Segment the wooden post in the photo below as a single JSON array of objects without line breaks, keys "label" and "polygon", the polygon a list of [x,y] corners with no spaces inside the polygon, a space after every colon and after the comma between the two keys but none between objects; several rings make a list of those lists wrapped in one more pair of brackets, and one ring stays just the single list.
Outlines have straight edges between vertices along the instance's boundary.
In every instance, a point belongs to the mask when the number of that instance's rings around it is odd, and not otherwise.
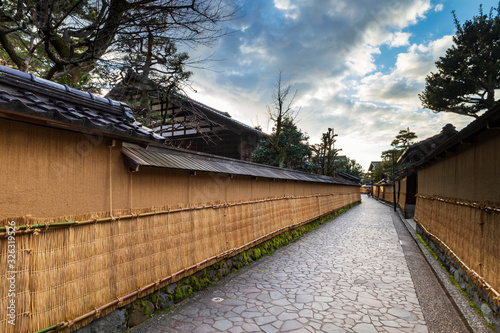
[{"label": "wooden post", "polygon": [[395,175],[394,168],[395,170],[394,153],[394,148],[392,151],[392,171],[393,189],[393,208],[395,213],[396,211],[396,192],[395,179]]}]

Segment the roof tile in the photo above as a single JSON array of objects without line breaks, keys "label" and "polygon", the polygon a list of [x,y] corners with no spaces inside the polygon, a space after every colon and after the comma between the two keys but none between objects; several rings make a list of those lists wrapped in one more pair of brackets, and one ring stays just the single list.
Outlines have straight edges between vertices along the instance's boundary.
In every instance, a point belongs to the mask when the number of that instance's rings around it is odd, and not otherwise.
[{"label": "roof tile", "polygon": [[356,182],[340,178],[336,178],[264,165],[207,154],[167,147],[151,146],[147,149],[131,144],[124,144],[122,152],[127,159],[133,164],[138,166],[195,171],[250,176],[273,179],[290,180],[359,186]]},{"label": "roof tile", "polygon": [[122,103],[81,91],[50,81],[0,65],[0,107],[3,111],[2,116],[8,118],[14,116],[19,119],[24,116],[25,121],[52,127],[60,127],[67,128],[67,125],[71,125],[72,129],[78,131],[88,131],[88,129],[96,129],[113,138],[119,138],[125,141],[136,142],[150,142],[154,141],[163,142],[165,139],[153,133],[151,129],[138,125],[131,112],[130,108]]}]

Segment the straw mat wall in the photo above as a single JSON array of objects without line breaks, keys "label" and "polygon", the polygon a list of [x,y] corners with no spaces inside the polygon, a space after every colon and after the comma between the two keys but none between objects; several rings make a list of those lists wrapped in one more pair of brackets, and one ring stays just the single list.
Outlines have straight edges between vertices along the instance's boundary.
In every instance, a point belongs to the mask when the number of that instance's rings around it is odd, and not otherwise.
[{"label": "straw mat wall", "polygon": [[[15,328],[6,323],[7,282],[0,285],[0,327],[3,332],[29,332],[39,330],[61,322],[67,322],[149,285],[150,289],[145,289],[143,295],[213,263],[226,255],[232,255],[275,235],[290,226],[296,225],[350,204],[359,201],[359,190],[354,187],[355,193],[265,199],[255,202],[237,202],[202,206],[191,209],[173,209],[165,207],[148,216],[118,218],[118,213],[114,213],[116,219],[111,221],[85,223],[68,227],[19,231],[16,237],[17,256],[16,261],[16,311],[17,315]],[[0,266],[7,267],[7,242],[1,242]],[[134,298],[130,298],[115,305],[125,305]],[[110,311],[111,307],[102,311],[101,316]],[[4,282],[7,274],[2,274]],[[37,220],[37,223],[50,222]],[[82,216],[84,220],[91,216]],[[173,277],[177,271],[181,273]],[[76,323],[72,328],[80,326]]]},{"label": "straw mat wall", "polygon": [[399,195],[398,204],[401,210],[404,212],[406,208],[406,193],[404,192],[400,192],[396,195]]},{"label": "straw mat wall", "polygon": [[121,146],[110,147],[111,141],[99,136],[91,136],[0,120],[0,156],[5,163],[0,174],[1,183],[5,191],[0,191],[0,220],[9,217],[32,215],[40,218],[85,214],[91,212],[110,211],[111,200],[114,208],[130,209],[129,174],[121,156]]},{"label": "straw mat wall", "polygon": [[367,187],[361,187],[360,189],[360,193],[362,194],[366,194],[370,192],[371,188]]},{"label": "straw mat wall", "polygon": [[500,202],[500,178],[499,174],[500,166],[500,133],[493,131],[489,131],[478,136],[475,144],[461,145],[454,154],[450,154],[440,161],[424,169],[418,170],[418,192],[427,195],[435,195],[446,197],[458,198],[471,201],[481,201]]},{"label": "straw mat wall", "polygon": [[481,203],[442,197],[417,195],[416,214],[415,219],[434,240],[450,255],[458,262],[469,276],[478,286],[482,287],[493,301],[500,306],[500,258],[500,210],[500,206],[485,202]]},{"label": "straw mat wall", "polygon": [[396,191],[397,189],[396,197],[397,203],[401,209],[401,210],[405,211],[406,203],[406,198],[407,192],[406,194],[407,188],[407,177],[401,179],[396,182]]},{"label": "straw mat wall", "polygon": [[382,200],[389,202],[393,202],[394,201],[393,196],[393,186],[391,185],[373,185],[373,195],[379,199]]},{"label": "straw mat wall", "polygon": [[379,198],[379,199],[383,199],[383,186],[379,185],[373,185],[373,196]]},{"label": "straw mat wall", "polygon": [[457,261],[471,278],[500,306],[500,242],[500,179],[498,171],[500,169],[500,157],[498,153],[500,145],[500,135],[486,132],[476,138],[476,144],[460,146],[456,153],[424,169],[418,171],[418,189],[415,219],[434,240]]},{"label": "straw mat wall", "polygon": [[[92,320],[172,282],[214,263],[227,256],[234,255],[285,230],[313,220],[320,216],[360,201],[359,187],[297,182],[290,182],[203,173],[192,176],[188,171],[142,168],[136,173],[130,173],[124,165],[120,142],[113,146],[109,140],[38,127],[0,121],[0,151],[7,162],[0,179],[9,191],[0,192],[0,226],[6,226],[12,221],[19,227],[12,239],[15,249],[15,263],[8,262],[10,241],[0,230],[0,332],[33,332],[64,322],[64,331],[74,330]],[[15,272],[15,326],[8,324],[9,280],[11,270]]]},{"label": "straw mat wall", "polygon": [[391,185],[388,185],[384,186],[384,200],[387,202],[393,203],[394,201],[394,187],[391,183]]},{"label": "straw mat wall", "polygon": [[376,186],[378,187],[377,196],[379,199],[384,200],[385,196],[385,187],[381,185],[378,185],[380,186]]}]

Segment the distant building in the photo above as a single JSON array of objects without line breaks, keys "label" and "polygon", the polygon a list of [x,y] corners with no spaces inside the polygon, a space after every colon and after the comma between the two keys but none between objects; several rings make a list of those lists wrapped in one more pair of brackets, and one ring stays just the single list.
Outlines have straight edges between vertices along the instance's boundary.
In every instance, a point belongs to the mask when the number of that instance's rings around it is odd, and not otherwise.
[{"label": "distant building", "polygon": [[372,192],[372,190],[373,186],[371,185],[362,185],[360,189],[361,194],[367,194]]},{"label": "distant building", "polygon": [[409,146],[400,157],[397,162],[400,164],[405,166],[403,170],[399,172],[396,186],[397,196],[396,200],[406,216],[411,217],[414,215],[416,200],[416,195],[418,192],[418,179],[415,165],[429,154],[431,153],[441,144],[457,133],[455,128],[452,124],[448,124],[443,127],[441,132],[433,136]]},{"label": "distant building", "polygon": [[[172,93],[168,99],[159,94],[151,98],[150,103],[151,110],[157,112],[162,120],[152,126],[155,133],[167,139],[166,143],[172,146],[247,161],[251,161],[251,154],[256,147],[260,136],[265,133],[233,119],[228,113],[219,111],[180,94]],[[124,102],[136,101],[140,99],[141,91],[136,75],[130,75],[109,92],[107,97]]]},{"label": "distant building", "polygon": [[372,161],[369,166],[368,171],[369,173],[373,173],[378,166],[382,164],[382,162],[380,161]]},{"label": "distant building", "polygon": [[389,179],[384,179],[373,185],[372,189],[372,193],[373,197],[375,197],[381,200],[392,203],[394,202],[394,184],[393,182],[388,180]]},{"label": "distant building", "polygon": [[355,176],[344,172],[338,172],[338,177],[348,180],[358,183],[362,182],[361,181],[361,178]]},{"label": "distant building", "polygon": [[377,168],[377,167],[382,165],[382,162],[380,161],[372,161],[370,164],[370,165],[367,172],[368,176],[367,178],[366,178],[369,183],[373,184],[373,174]]}]

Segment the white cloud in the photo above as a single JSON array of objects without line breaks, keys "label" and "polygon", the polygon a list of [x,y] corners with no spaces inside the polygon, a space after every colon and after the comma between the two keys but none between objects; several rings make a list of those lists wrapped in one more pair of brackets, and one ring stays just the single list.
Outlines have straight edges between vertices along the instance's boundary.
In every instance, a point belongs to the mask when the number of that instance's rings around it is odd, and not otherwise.
[{"label": "white cloud", "polygon": [[439,56],[443,56],[446,49],[452,45],[452,36],[444,36],[438,40],[432,41],[425,45],[412,45],[408,48],[408,52],[398,54],[395,67],[389,74],[384,74],[380,72],[375,73],[362,79],[357,87],[357,92],[356,96],[361,100],[400,106],[420,106],[418,95],[423,89],[425,82],[425,78],[431,71],[435,70],[435,62]]},{"label": "white cloud", "polygon": [[435,12],[439,12],[443,10],[444,6],[444,5],[440,3],[441,4],[436,5],[434,8],[434,10]]},{"label": "white cloud", "polygon": [[[347,156],[357,159],[366,169],[371,160],[378,160],[381,151],[390,148],[390,143],[399,130],[409,126],[422,138],[436,134],[447,121],[464,123],[469,119],[457,121],[454,115],[436,114],[421,109],[418,94],[423,90],[425,76],[435,68],[434,63],[451,44],[451,35],[421,44],[411,44],[411,25],[425,18],[426,14],[435,9],[429,0],[370,1],[332,0],[318,1],[302,0],[247,0],[240,21],[231,23],[235,29],[246,28],[222,39],[215,49],[209,50],[205,53],[216,52],[215,58],[223,60],[215,63],[215,71],[195,71],[193,86],[199,93],[192,97],[215,108],[229,112],[234,118],[251,125],[267,126],[266,105],[270,104],[278,71],[283,71],[285,81],[290,81],[299,92],[295,104],[301,108],[299,127],[311,137],[310,142],[317,143],[328,127],[333,127],[339,135],[337,144]],[[393,48],[406,47],[406,51],[397,55],[389,72],[377,72],[376,62],[384,45]]]},{"label": "white cloud", "polygon": [[400,47],[409,45],[409,38],[411,37],[411,33],[400,32],[396,32],[390,36],[390,38],[387,43],[388,43],[390,47]]},{"label": "white cloud", "polygon": [[362,76],[367,74],[375,70],[376,68],[373,55],[376,54],[380,54],[379,48],[369,46],[365,45],[365,46],[354,49],[350,52],[349,56],[345,60],[351,75],[355,75]]},{"label": "white cloud", "polygon": [[291,4],[290,0],[274,0],[275,7],[281,10],[287,10],[291,8],[292,8],[292,4]]},{"label": "white cloud", "polygon": [[292,4],[290,0],[274,0],[274,4],[276,8],[285,12],[285,17],[295,19],[297,19],[299,13],[298,8],[296,5]]},{"label": "white cloud", "polygon": [[431,9],[431,5],[430,0],[416,0],[412,1],[396,1],[388,3],[384,8],[377,11],[371,11],[371,14],[380,25],[385,25],[390,24],[395,27],[399,28],[403,28],[415,23],[420,19],[424,18],[426,13]]}]

